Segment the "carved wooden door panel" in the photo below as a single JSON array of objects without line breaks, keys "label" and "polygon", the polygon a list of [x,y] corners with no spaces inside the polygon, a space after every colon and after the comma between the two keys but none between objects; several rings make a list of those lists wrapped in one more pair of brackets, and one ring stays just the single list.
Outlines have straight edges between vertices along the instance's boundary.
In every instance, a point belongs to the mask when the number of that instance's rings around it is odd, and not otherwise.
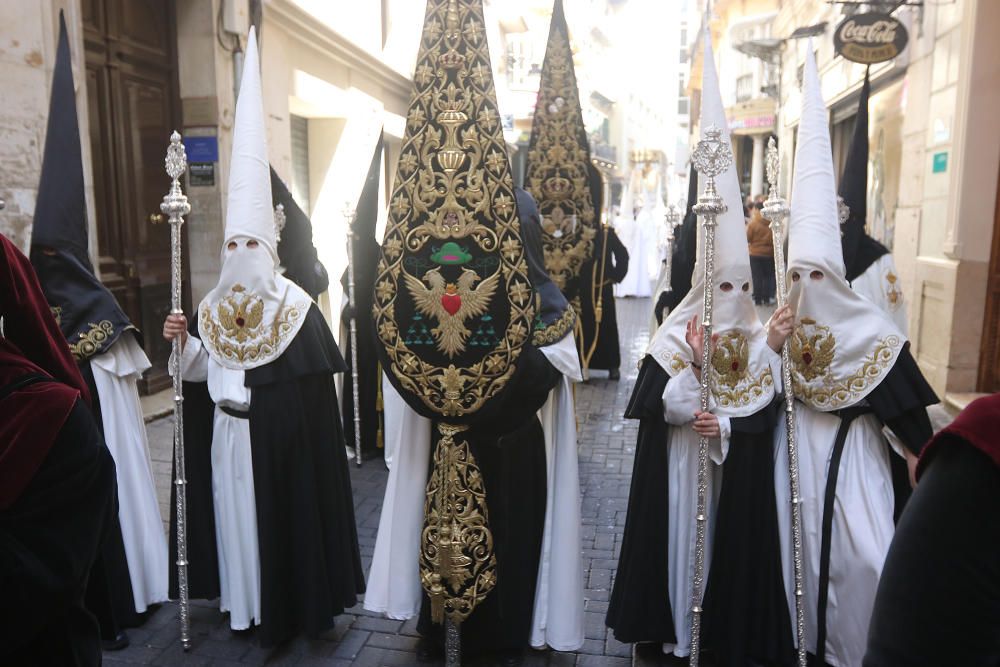
[{"label": "carved wooden door panel", "polygon": [[168,185],[162,164],[169,136],[178,118],[174,3],[169,0],[83,0],[84,33],[100,271],[103,282],[111,289],[141,333],[145,350],[154,366],[146,375],[143,389],[149,391],[167,387],[166,362],[170,349],[159,333],[169,306],[170,268],[169,226],[163,220],[158,207]]}]

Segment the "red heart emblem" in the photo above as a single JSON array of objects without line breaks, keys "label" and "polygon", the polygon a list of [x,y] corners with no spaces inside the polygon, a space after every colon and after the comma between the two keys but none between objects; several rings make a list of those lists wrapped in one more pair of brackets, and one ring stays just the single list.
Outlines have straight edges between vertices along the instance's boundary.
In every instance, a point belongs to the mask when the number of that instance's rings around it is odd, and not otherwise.
[{"label": "red heart emblem", "polygon": [[448,293],[442,295],[441,300],[442,307],[451,315],[453,316],[457,313],[461,306],[461,297],[457,294],[446,294]]}]

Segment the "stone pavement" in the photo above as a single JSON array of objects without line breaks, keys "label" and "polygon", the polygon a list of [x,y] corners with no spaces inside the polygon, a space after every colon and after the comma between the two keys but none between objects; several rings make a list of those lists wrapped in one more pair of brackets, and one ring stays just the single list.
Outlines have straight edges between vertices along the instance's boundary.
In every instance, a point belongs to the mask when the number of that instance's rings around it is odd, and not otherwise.
[{"label": "stone pavement", "polygon": [[[603,623],[623,533],[638,424],[622,418],[637,372],[637,364],[648,342],[650,299],[617,299],[623,362],[620,382],[607,381],[605,373],[595,372],[591,382],[576,386],[582,501],[586,640],[578,653],[529,652],[526,667],[628,667],[632,662],[631,647],[613,640]],[[259,649],[252,633],[233,633],[214,602],[192,601],[193,650],[185,654],[180,646],[176,604],[163,605],[142,628],[129,630],[132,645],[124,651],[104,654],[106,665],[330,665],[336,667],[377,667],[414,664],[417,639],[414,623],[384,619],[357,606],[338,619],[336,627],[317,640],[297,639],[275,650]],[[369,461],[360,469],[350,466],[362,557],[367,571],[372,556],[387,472],[377,461]],[[158,494],[165,525],[169,522],[172,420],[168,417],[147,424]],[[949,417],[940,408],[933,414],[936,425],[947,423]],[[649,658],[636,661],[649,665]]]}]

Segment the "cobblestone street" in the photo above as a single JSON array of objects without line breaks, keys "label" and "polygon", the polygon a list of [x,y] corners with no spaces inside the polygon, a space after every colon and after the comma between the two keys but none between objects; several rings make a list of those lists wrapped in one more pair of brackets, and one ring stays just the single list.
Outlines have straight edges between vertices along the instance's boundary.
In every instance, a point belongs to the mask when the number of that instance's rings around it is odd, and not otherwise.
[{"label": "cobblestone street", "polygon": [[[583,547],[586,594],[586,642],[577,654],[530,652],[525,664],[531,667],[550,665],[561,667],[625,667],[631,663],[631,648],[612,639],[604,624],[611,583],[623,531],[637,425],[621,418],[637,373],[637,361],[648,340],[650,299],[619,299],[618,312],[623,358],[620,382],[610,382],[598,371],[590,382],[576,387],[581,479],[583,499]],[[297,639],[272,651],[259,648],[252,633],[231,633],[226,616],[220,614],[214,601],[192,601],[193,650],[184,654],[180,644],[176,604],[164,604],[143,627],[129,630],[132,645],[123,651],[105,654],[105,665],[329,665],[337,667],[380,667],[416,663],[416,621],[405,622],[382,618],[361,608],[360,604],[338,619],[336,627],[317,640]],[[372,558],[387,472],[379,461],[367,461],[362,468],[350,467],[360,544],[366,571]],[[169,416],[148,424],[151,452],[163,519],[169,520],[172,420]]]}]

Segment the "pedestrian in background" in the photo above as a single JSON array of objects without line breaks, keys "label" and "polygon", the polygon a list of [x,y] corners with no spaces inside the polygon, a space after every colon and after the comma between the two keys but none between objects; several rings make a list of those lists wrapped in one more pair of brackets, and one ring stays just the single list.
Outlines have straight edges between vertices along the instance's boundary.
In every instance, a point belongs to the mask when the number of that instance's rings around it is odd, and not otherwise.
[{"label": "pedestrian in background", "polygon": [[772,233],[768,223],[762,215],[763,203],[755,202],[751,204],[750,221],[746,228],[746,236],[749,247],[753,289],[753,298],[756,305],[770,304],[774,302],[775,296],[775,286],[773,243]]}]

